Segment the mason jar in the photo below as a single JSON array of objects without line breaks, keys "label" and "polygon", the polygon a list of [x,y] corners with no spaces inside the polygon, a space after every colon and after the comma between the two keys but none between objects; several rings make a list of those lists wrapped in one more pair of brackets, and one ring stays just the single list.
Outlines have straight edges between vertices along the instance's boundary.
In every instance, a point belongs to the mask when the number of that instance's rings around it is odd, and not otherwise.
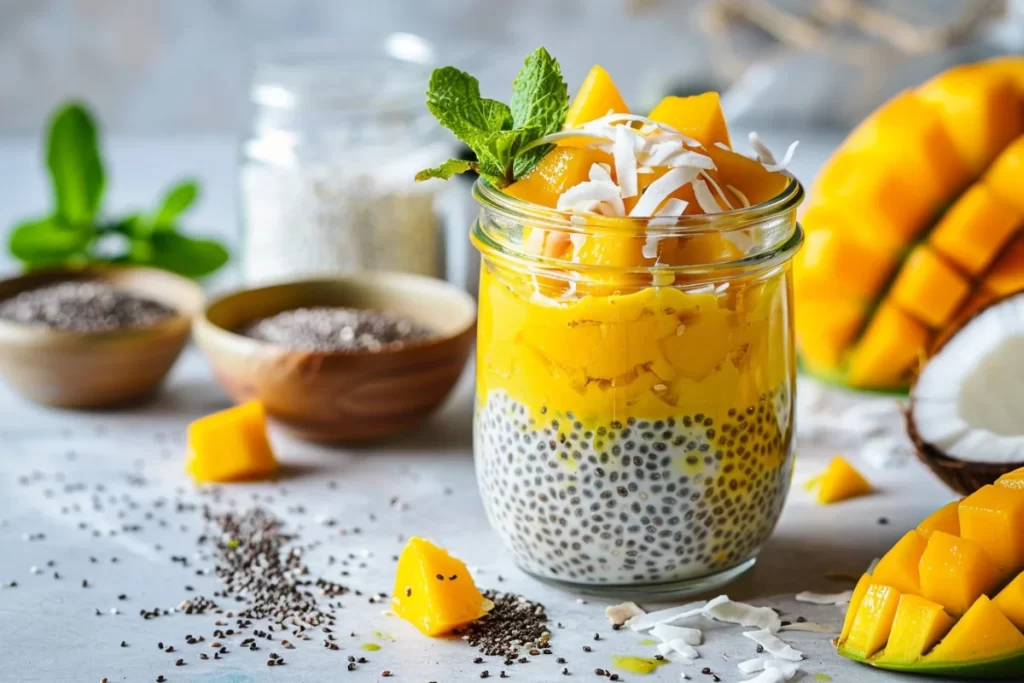
[{"label": "mason jar", "polygon": [[251,84],[252,126],[242,143],[239,175],[243,278],[250,285],[315,276],[330,276],[363,269],[395,270],[434,276],[443,275],[443,229],[435,201],[443,182],[415,183],[414,174],[447,158],[450,148],[438,135],[438,127],[426,107],[423,92],[431,70],[425,59],[406,59],[392,55],[343,54],[313,45],[296,44],[272,49],[254,67]]},{"label": "mason jar", "polygon": [[[794,456],[795,361],[791,261],[804,239],[795,214],[805,192],[792,177],[781,194],[761,205],[709,215],[685,215],[676,221],[572,215],[520,201],[479,180],[473,191],[481,210],[470,235],[481,254],[474,448],[478,485],[491,524],[523,570],[541,579],[602,593],[683,594],[711,589],[749,569],[777,523],[790,485]],[[637,246],[667,240],[682,265],[660,265],[654,258],[618,259],[615,254],[645,252]],[[535,246],[553,241],[574,245],[559,257]],[[577,256],[589,244],[603,256],[586,264]]]}]

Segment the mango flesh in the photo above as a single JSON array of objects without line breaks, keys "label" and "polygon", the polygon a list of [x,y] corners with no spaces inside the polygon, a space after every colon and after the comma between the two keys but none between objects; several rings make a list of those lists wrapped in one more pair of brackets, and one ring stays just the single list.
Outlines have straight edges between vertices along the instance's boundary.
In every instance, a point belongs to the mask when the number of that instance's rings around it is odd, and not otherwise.
[{"label": "mango flesh", "polygon": [[894,587],[902,593],[918,595],[921,591],[919,571],[919,564],[927,544],[927,540],[916,530],[911,530],[899,541],[881,558],[872,574],[873,578],[877,581]]},{"label": "mango flesh", "polygon": [[857,658],[867,659],[883,648],[888,640],[901,597],[900,592],[892,587],[873,582],[867,589],[858,606],[850,632],[843,645],[844,651]]},{"label": "mango flesh", "polygon": [[917,530],[926,540],[936,531],[941,531],[954,536],[960,536],[959,509],[959,501],[954,501],[944,506],[933,513],[926,518],[918,525]]},{"label": "mango flesh", "polygon": [[591,167],[596,163],[611,164],[611,156],[598,150],[579,148],[557,148],[543,157],[534,168],[519,180],[503,189],[505,193],[524,201],[555,209],[559,198],[565,191],[578,184],[588,180]]},{"label": "mango flesh", "polygon": [[959,513],[961,536],[978,544],[998,566],[1007,571],[1018,571],[1024,569],[1024,491],[1001,486],[989,485],[983,487],[960,502]]},{"label": "mango flesh", "polygon": [[[582,83],[569,108],[564,126],[567,129],[574,128],[612,113],[628,113],[629,109],[610,76],[605,69],[598,65],[594,65]],[[559,146],[585,146],[589,143],[584,137],[559,141]]]},{"label": "mango flesh", "polygon": [[441,635],[468,624],[486,614],[487,602],[475,585],[466,565],[429,541],[418,537],[411,537],[399,557],[392,598],[392,609],[427,636]]},{"label": "mango flesh", "polygon": [[920,561],[919,568],[922,596],[941,604],[951,615],[958,616],[963,615],[981,595],[988,593],[999,585],[1001,574],[995,563],[979,544],[971,540],[955,537],[937,530],[931,535]]},{"label": "mango flesh", "polygon": [[925,659],[946,662],[967,662],[1004,657],[1024,653],[1024,635],[1009,620],[990,599],[982,594],[950,631]]},{"label": "mango flesh", "polygon": [[861,603],[870,586],[874,583],[872,575],[864,573],[858,581],[854,589],[851,597],[851,601],[846,614],[839,639],[841,643],[846,641],[852,629],[857,614],[857,610]]},{"label": "mango flesh", "polygon": [[945,612],[942,606],[917,595],[903,594],[900,599],[889,638],[884,650],[879,657],[878,662],[905,663],[912,663],[926,653],[945,636],[956,621]]},{"label": "mango flesh", "polygon": [[1024,490],[1024,468],[1022,468],[1001,476],[997,481],[995,485],[1015,489]]},{"label": "mango flesh", "polygon": [[187,465],[188,472],[196,482],[223,482],[259,479],[273,474],[278,466],[267,436],[266,417],[262,404],[257,401],[252,401],[198,419],[190,424],[188,430],[188,446],[190,455]]},{"label": "mango flesh", "polygon": [[708,92],[703,94],[684,97],[674,96],[665,97],[650,113],[649,118],[660,123],[670,126],[682,134],[699,142],[706,149],[711,149],[717,142],[731,148],[731,143],[728,128],[721,108],[719,95],[715,92]]},{"label": "mango flesh", "polygon": [[830,463],[828,467],[817,484],[818,488],[817,499],[819,503],[828,504],[871,493],[873,489],[870,484],[850,463],[840,456],[836,456]]},{"label": "mango flesh", "polygon": [[1005,587],[997,594],[993,601],[1003,614],[1019,629],[1024,633],[1024,572],[1021,572]]}]

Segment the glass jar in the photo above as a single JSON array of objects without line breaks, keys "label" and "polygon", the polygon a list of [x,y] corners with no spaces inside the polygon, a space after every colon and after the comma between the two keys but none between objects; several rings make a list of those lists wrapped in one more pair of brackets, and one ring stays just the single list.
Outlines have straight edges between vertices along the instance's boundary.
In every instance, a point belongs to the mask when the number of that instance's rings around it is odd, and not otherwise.
[{"label": "glass jar", "polygon": [[429,79],[429,64],[390,56],[349,56],[320,51],[316,46],[295,45],[274,51],[255,68],[252,81],[253,123],[248,137],[243,141],[240,165],[240,212],[243,223],[242,259],[245,282],[250,285],[320,275],[334,275],[360,269],[389,269],[435,276],[443,274],[443,248],[441,221],[435,206],[436,193],[443,183],[414,183],[415,172],[446,159],[449,151],[424,103],[423,84]]},{"label": "glass jar", "polygon": [[[665,220],[574,216],[523,202],[478,181],[473,192],[481,208],[470,237],[481,253],[474,450],[478,482],[489,520],[522,568],[538,578],[598,592],[682,594],[710,589],[748,570],[778,520],[790,484],[794,449],[793,409],[796,371],[790,261],[804,240],[795,212],[805,193],[794,178],[771,202],[711,215],[684,216],[671,226]],[[658,265],[645,246],[666,239],[679,266]],[[569,242],[576,257],[544,255],[548,244]],[[587,250],[600,256],[586,264]]]}]

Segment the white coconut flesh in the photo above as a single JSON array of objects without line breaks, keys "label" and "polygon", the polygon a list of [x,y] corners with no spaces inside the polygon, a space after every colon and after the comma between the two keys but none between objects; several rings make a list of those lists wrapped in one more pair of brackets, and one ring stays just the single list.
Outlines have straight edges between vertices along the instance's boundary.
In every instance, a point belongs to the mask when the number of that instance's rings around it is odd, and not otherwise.
[{"label": "white coconut flesh", "polygon": [[949,457],[964,462],[1006,464],[1024,462],[1024,292],[1009,297],[990,306],[964,325],[924,367],[912,392],[913,422],[920,438]]}]

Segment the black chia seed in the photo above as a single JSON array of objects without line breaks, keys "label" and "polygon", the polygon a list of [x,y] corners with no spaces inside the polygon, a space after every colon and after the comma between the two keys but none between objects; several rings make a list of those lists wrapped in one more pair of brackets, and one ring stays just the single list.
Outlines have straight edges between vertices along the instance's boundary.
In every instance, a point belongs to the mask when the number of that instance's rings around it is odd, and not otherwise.
[{"label": "black chia seed", "polygon": [[257,321],[243,329],[244,335],[263,341],[292,348],[314,351],[367,351],[374,352],[399,348],[407,343],[427,339],[433,336],[432,331],[415,322],[404,317],[378,310],[337,307],[318,307],[289,310]]},{"label": "black chia seed", "polygon": [[543,605],[530,601],[519,595],[488,590],[482,594],[494,603],[494,608],[487,614],[469,626],[464,637],[470,645],[478,648],[486,656],[502,656],[508,659],[518,657],[520,650],[528,650],[534,648],[547,648],[551,635],[547,627],[548,619]]},{"label": "black chia seed", "polygon": [[15,323],[41,325],[60,330],[76,332],[98,332],[152,325],[177,313],[174,309],[160,302],[129,292],[117,289],[109,284],[98,281],[67,281],[22,292],[0,302],[0,319]]}]

